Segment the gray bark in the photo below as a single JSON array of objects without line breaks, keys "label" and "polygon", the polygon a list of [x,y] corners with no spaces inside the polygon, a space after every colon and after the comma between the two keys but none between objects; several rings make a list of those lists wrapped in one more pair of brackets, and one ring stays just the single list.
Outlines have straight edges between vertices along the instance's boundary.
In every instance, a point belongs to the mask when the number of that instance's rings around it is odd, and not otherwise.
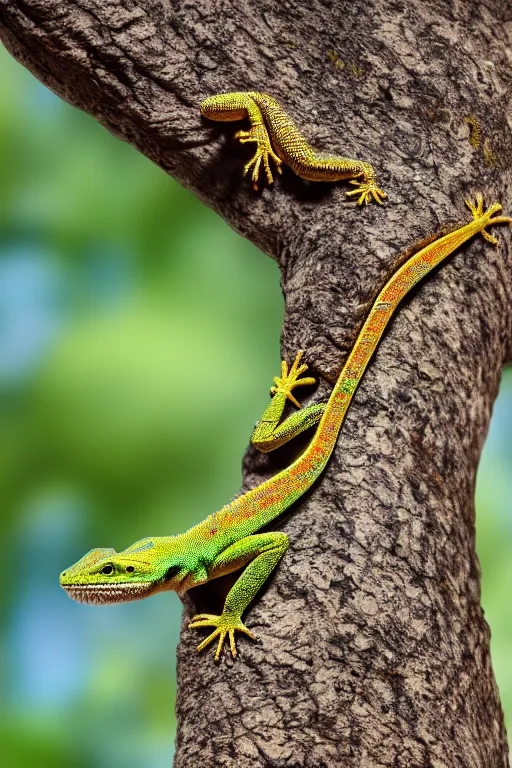
[{"label": "gray bark", "polygon": [[[462,200],[478,190],[512,210],[511,59],[507,37],[512,15],[509,0],[338,0],[274,0],[230,2],[137,0],[0,0],[0,35],[9,50],[55,92],[92,115],[176,177],[280,264],[287,307],[281,345],[288,361],[300,346],[320,384],[311,400],[324,399],[338,372],[369,299],[382,283],[398,252],[448,223],[468,219]],[[183,630],[179,651],[177,767],[250,766],[405,768],[500,768],[507,765],[506,736],[489,654],[489,631],[480,606],[480,572],[475,550],[474,519],[475,474],[503,364],[512,358],[510,234],[501,226],[497,249],[477,238],[434,275],[403,306],[384,339],[349,412],[335,454],[322,480],[278,527],[290,536],[290,548],[268,589],[255,604],[246,622],[260,637],[259,644],[240,639],[240,659],[215,665],[211,657],[194,653],[199,633]],[[371,161],[389,202],[361,210],[345,199],[345,185],[306,184],[286,170],[273,187],[255,194],[240,170],[252,151],[231,141],[235,125],[212,126],[200,118],[198,105],[205,96],[229,90],[264,90],[280,100],[315,148]],[[292,448],[270,457],[245,456],[245,488],[252,487],[291,459]],[[221,581],[190,596],[199,607],[216,608],[228,585]]]}]

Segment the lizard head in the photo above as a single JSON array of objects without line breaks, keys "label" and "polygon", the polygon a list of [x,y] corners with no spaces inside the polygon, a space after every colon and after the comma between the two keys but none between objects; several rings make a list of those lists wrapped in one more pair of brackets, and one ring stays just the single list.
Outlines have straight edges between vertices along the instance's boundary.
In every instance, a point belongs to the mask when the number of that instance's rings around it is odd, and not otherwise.
[{"label": "lizard head", "polygon": [[147,538],[137,542],[127,549],[119,553],[110,548],[93,549],[60,575],[60,584],[71,598],[79,602],[98,604],[118,603],[141,599],[164,590],[179,590],[179,586],[188,571],[183,559],[182,547],[177,546],[177,539],[172,537]]}]

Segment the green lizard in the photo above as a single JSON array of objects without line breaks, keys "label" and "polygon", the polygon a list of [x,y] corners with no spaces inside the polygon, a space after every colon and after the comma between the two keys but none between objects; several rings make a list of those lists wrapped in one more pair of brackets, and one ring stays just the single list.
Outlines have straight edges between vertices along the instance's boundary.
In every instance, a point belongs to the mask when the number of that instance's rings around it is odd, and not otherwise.
[{"label": "green lizard", "polygon": [[181,596],[191,588],[232,572],[244,569],[229,592],[221,615],[199,614],[192,619],[189,628],[212,627],[213,631],[198,647],[199,652],[218,637],[215,659],[219,660],[225,640],[228,636],[232,654],[236,657],[235,630],[254,637],[241,620],[244,612],[283,556],[288,546],[287,535],[279,532],[258,532],[286,510],[311,487],[323,471],[335,446],[344,417],[355,391],[387,325],[399,303],[412,287],[462,244],[478,233],[495,245],[498,240],[486,231],[486,227],[512,221],[509,217],[495,215],[503,210],[497,202],[484,211],[482,197],[477,195],[476,205],[466,202],[473,215],[472,221],[433,241],[410,257],[391,277],[375,301],[326,404],[312,406],[299,410],[281,424],[281,418],[287,398],[299,405],[291,391],[302,385],[314,383],[314,379],[302,376],[307,367],[301,363],[300,351],[289,372],[284,362],[280,378],[276,376],[273,397],[253,435],[253,442],[262,450],[267,451],[282,444],[318,421],[318,426],[308,447],[290,466],[222,508],[186,532],[178,536],[146,538],[119,553],[112,549],[94,549],[61,575],[61,584],[70,596],[78,601],[92,603],[113,603],[140,599],[159,592],[174,590]]},{"label": "green lizard", "polygon": [[238,131],[234,136],[242,143],[256,143],[256,151],[252,159],[245,165],[244,176],[252,169],[253,188],[257,191],[261,163],[263,163],[268,183],[273,184],[273,178],[269,162],[270,157],[280,174],[283,161],[301,178],[313,181],[335,181],[351,179],[350,183],[356,186],[355,190],[347,192],[347,196],[359,196],[358,204],[369,203],[372,197],[380,204],[387,195],[376,185],[374,169],[370,163],[336,156],[320,156],[309,145],[277,101],[270,96],[259,92],[232,92],[212,96],[203,101],[200,106],[201,113],[209,119],[226,122],[249,118],[250,129]]}]

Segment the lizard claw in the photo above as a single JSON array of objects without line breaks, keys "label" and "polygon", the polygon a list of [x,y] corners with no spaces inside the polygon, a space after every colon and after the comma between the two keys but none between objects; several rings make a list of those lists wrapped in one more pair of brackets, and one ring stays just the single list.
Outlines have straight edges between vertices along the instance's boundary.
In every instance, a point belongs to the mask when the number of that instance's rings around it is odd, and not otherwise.
[{"label": "lizard claw", "polygon": [[351,190],[346,193],[346,196],[350,197],[360,195],[356,203],[361,206],[364,202],[367,206],[373,197],[376,202],[381,205],[383,204],[383,199],[387,197],[386,193],[377,187],[375,181],[363,181],[353,180],[349,183],[357,187],[357,189]]},{"label": "lizard claw", "polygon": [[237,652],[234,632],[237,630],[247,635],[252,639],[256,639],[255,635],[246,628],[240,617],[227,615],[196,614],[188,625],[189,628],[214,627],[214,631],[204,640],[197,646],[197,652],[201,652],[205,648],[218,637],[219,639],[215,656],[215,661],[219,661],[226,637],[229,637],[230,650],[233,658],[237,658]]},{"label": "lizard claw", "polygon": [[295,387],[315,384],[316,380],[312,377],[300,377],[309,367],[305,364],[300,365],[303,353],[303,350],[299,350],[293,363],[289,371],[287,362],[283,360],[281,364],[281,377],[274,377],[274,386],[270,389],[270,394],[274,396],[277,392],[281,392],[299,408],[301,408],[301,405],[291,392]]},{"label": "lizard claw", "polygon": [[247,132],[242,130],[237,132],[234,137],[243,144],[248,143],[257,143],[256,152],[250,161],[244,166],[244,176],[252,169],[251,178],[254,190],[258,190],[259,175],[262,161],[267,181],[269,185],[273,183],[273,176],[270,166],[269,159],[271,158],[275,164],[278,173],[282,173],[281,165],[282,161],[273,151],[268,134],[265,127],[261,125],[251,127]]},{"label": "lizard claw", "polygon": [[465,203],[470,210],[475,220],[481,220],[482,225],[480,232],[485,239],[494,245],[498,244],[498,239],[485,230],[487,226],[502,223],[507,223],[512,224],[512,218],[504,216],[496,216],[494,215],[502,212],[502,206],[498,203],[491,204],[487,210],[483,211],[483,196],[479,192],[475,196],[475,204],[466,198]]}]

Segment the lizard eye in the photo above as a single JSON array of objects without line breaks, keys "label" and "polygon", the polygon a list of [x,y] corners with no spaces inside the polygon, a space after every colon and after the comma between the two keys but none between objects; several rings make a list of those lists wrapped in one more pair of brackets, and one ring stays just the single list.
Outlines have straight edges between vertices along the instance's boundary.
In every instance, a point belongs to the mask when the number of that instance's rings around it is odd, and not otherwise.
[{"label": "lizard eye", "polygon": [[129,573],[133,573],[135,569],[133,565],[132,567],[131,565],[126,567],[126,572]]},{"label": "lizard eye", "polygon": [[114,570],[112,565],[108,564],[109,565],[105,565],[101,570],[101,573],[106,575],[110,575],[113,573],[113,569]]}]

